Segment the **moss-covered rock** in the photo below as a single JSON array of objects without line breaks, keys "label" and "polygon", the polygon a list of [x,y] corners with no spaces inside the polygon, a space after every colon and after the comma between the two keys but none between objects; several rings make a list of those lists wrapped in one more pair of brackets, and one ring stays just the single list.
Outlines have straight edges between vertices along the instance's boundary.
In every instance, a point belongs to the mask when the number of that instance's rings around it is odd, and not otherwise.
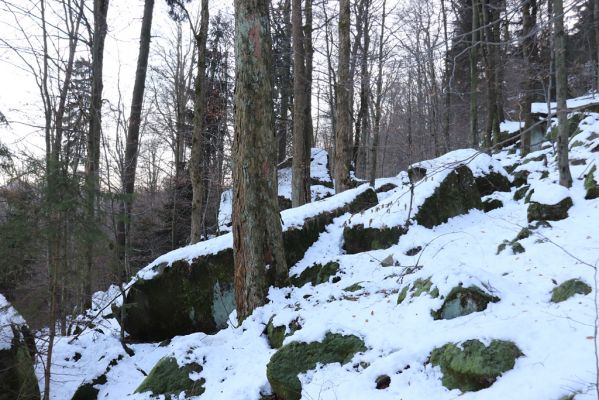
[{"label": "moss-covered rock", "polygon": [[599,197],[599,183],[595,175],[597,170],[596,164],[595,166],[594,164],[590,171],[586,174],[584,182],[584,187],[586,191],[585,199],[589,200],[590,199],[594,199]]},{"label": "moss-covered rock", "polygon": [[[159,341],[194,332],[214,333],[227,326],[229,313],[235,309],[233,286],[233,248],[226,248],[216,253],[198,257],[189,262],[185,260],[176,261],[169,268],[164,265],[157,267],[157,273],[152,279],[139,279],[131,287],[126,297],[124,327],[132,339],[140,341]],[[367,188],[345,205],[339,207],[334,201],[335,207],[304,220],[303,226],[286,229],[283,233],[283,240],[287,264],[291,266],[303,258],[305,252],[319,237],[326,227],[336,218],[348,212],[356,213],[376,205],[378,201],[374,190]]]},{"label": "moss-covered rock", "polygon": [[562,302],[567,300],[576,294],[580,294],[585,295],[591,293],[592,289],[590,286],[581,280],[577,279],[571,279],[564,282],[552,290],[551,302],[557,303]]},{"label": "moss-covered rock", "polygon": [[386,249],[398,243],[400,237],[408,231],[400,226],[388,228],[389,227],[377,228],[365,228],[363,224],[359,224],[352,226],[345,226],[343,233],[344,242],[343,249],[349,254],[354,254],[371,250]]},{"label": "moss-covered rock", "polygon": [[513,176],[512,186],[516,187],[520,187],[527,184],[528,182],[529,171],[523,170],[514,173]]},{"label": "moss-covered rock", "polygon": [[497,199],[485,199],[482,204],[484,212],[489,212],[496,209],[503,207],[503,203],[501,200]]},{"label": "moss-covered rock", "polygon": [[433,350],[430,356],[430,361],[432,365],[440,367],[443,374],[442,384],[449,389],[458,389],[464,392],[480,390],[491,386],[501,374],[512,369],[515,364],[515,360],[524,355],[512,341],[493,340],[488,347],[477,340],[468,340],[460,346],[450,343]]},{"label": "moss-covered rock", "polygon": [[355,292],[363,289],[363,286],[359,283],[355,283],[343,289],[344,291],[351,292]]},{"label": "moss-covered rock", "polygon": [[[35,374],[33,360],[36,350],[33,336],[23,319],[9,303],[0,294],[0,315],[0,320],[9,326],[0,325],[0,344],[7,348],[0,350],[0,400],[20,399],[27,400],[40,400],[40,393],[37,378]],[[7,337],[3,336],[6,332]]]},{"label": "moss-covered rock", "polygon": [[526,227],[521,229],[516,237],[516,240],[522,240],[527,238],[531,236],[532,233],[530,228]]},{"label": "moss-covered rock", "polygon": [[281,347],[285,338],[292,335],[296,331],[301,329],[301,326],[298,320],[296,319],[290,322],[287,326],[283,325],[279,325],[275,326],[273,322],[274,316],[269,320],[265,332],[269,343],[272,348],[277,349]]},{"label": "moss-covered rock", "polygon": [[447,176],[430,197],[429,196],[419,208],[415,215],[415,220],[421,225],[425,227],[430,228],[446,222],[450,218],[467,213],[474,208],[479,209],[483,208],[480,194],[477,188],[472,172],[467,166],[461,165],[448,174]]},{"label": "moss-covered rock", "polygon": [[573,205],[572,199],[568,197],[554,205],[550,205],[534,202],[530,202],[527,213],[528,222],[537,221],[556,221],[564,219],[568,217],[568,211]]},{"label": "moss-covered rock", "polygon": [[97,386],[103,385],[107,383],[107,375],[111,368],[117,365],[118,362],[123,359],[124,355],[119,355],[118,357],[111,360],[108,364],[104,371],[101,375],[97,376],[90,381],[83,382],[77,389],[73,396],[71,400],[97,400],[99,389]]},{"label": "moss-covered rock", "polygon": [[397,304],[401,304],[408,296],[408,295],[412,298],[421,296],[423,294],[427,294],[436,299],[439,295],[439,291],[437,287],[433,285],[431,278],[430,277],[425,279],[421,278],[417,279],[410,285],[405,286],[400,292],[398,296]]},{"label": "moss-covered rock", "polygon": [[[571,113],[567,121],[568,123],[568,134],[570,138],[576,135],[581,132],[579,125],[581,121],[585,118],[584,113]],[[557,138],[558,132],[559,127],[557,125],[551,129],[549,135],[554,142]]]},{"label": "moss-covered rock", "polygon": [[491,172],[489,173],[475,178],[475,182],[478,190],[481,196],[486,196],[491,194],[496,191],[506,192],[510,192],[510,181],[503,175],[497,172]]},{"label": "moss-covered rock", "polygon": [[489,303],[494,303],[500,300],[498,297],[489,295],[477,286],[472,286],[465,288],[460,286],[452,289],[446,297],[443,304],[439,310],[432,312],[433,318],[437,320],[442,319],[453,319],[473,313],[482,311],[486,309]]},{"label": "moss-covered rock", "polygon": [[187,364],[182,367],[178,365],[177,360],[173,357],[162,357],[135,391],[137,393],[150,392],[156,395],[176,396],[183,392],[188,396],[200,396],[205,390],[203,386],[205,382],[203,378],[195,381],[190,378],[190,374],[195,372],[198,373],[202,371],[202,367],[196,363]]},{"label": "moss-covered rock", "polygon": [[267,366],[267,377],[273,391],[279,400],[299,400],[301,396],[301,383],[297,375],[312,369],[318,364],[340,363],[344,364],[350,361],[356,353],[366,350],[363,341],[359,338],[352,335],[346,336],[338,334],[327,333],[323,341],[310,343],[296,342],[285,345],[272,356]]},{"label": "moss-covered rock", "polygon": [[382,193],[390,191],[397,188],[398,186],[392,183],[387,183],[380,186],[380,187],[376,189],[376,193]]},{"label": "moss-covered rock", "polygon": [[516,240],[508,241],[509,240],[505,240],[499,245],[498,246],[496,254],[498,254],[497,255],[504,251],[506,248],[510,247],[512,251],[513,254],[517,254],[524,253],[525,249],[523,245]]},{"label": "moss-covered rock", "polygon": [[298,276],[293,276],[290,278],[291,282],[294,286],[299,287],[303,286],[308,283],[315,285],[321,284],[329,281],[330,278],[338,273],[339,269],[339,264],[336,262],[329,262],[325,264],[315,264],[312,266],[307,268]]}]

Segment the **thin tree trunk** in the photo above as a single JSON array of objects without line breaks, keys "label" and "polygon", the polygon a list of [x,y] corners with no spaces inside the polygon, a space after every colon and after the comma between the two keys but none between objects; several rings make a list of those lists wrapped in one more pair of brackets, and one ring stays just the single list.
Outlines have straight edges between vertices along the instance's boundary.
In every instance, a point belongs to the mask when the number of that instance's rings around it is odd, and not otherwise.
[{"label": "thin tree trunk", "polygon": [[110,0],[94,0],[93,14],[94,18],[94,30],[92,42],[92,83],[90,105],[90,125],[88,137],[85,181],[87,196],[86,208],[87,220],[87,228],[90,232],[87,237],[85,260],[85,279],[83,292],[86,306],[91,305],[92,285],[92,273],[94,253],[94,244],[98,230],[96,218],[97,196],[100,190],[99,183],[99,172],[102,108],[104,43],[107,31],[107,14]]},{"label": "thin tree trunk", "polygon": [[350,90],[352,84],[349,72],[350,44],[350,4],[349,0],[340,0],[339,5],[340,9],[339,14],[339,52],[338,71],[336,119],[337,123],[335,134],[335,156],[334,169],[335,189],[338,194],[350,188],[349,165],[349,154],[350,138],[352,137],[351,126],[351,113]]},{"label": "thin tree trunk", "polygon": [[372,144],[370,148],[371,158],[369,177],[370,186],[374,187],[376,176],[379,140],[380,134],[380,125],[382,110],[381,111],[382,93],[383,70],[384,58],[384,40],[386,12],[386,0],[383,0],[382,8],[381,27],[379,39],[378,60],[375,105],[374,124]]},{"label": "thin tree trunk", "polygon": [[137,63],[126,142],[122,181],[123,198],[120,204],[117,225],[117,255],[122,268],[120,277],[124,282],[131,274],[129,259],[129,244],[131,221],[131,210],[133,201],[139,145],[139,137],[146,76],[150,46],[154,0],[145,0],[140,37],[140,45]]},{"label": "thin tree trunk", "polygon": [[445,143],[445,152],[449,151],[451,148],[450,131],[449,133],[451,113],[451,90],[450,86],[451,82],[449,44],[447,24],[447,12],[445,6],[445,0],[441,0],[441,5],[443,24],[444,41],[445,45],[444,70],[444,98],[445,102],[444,123],[443,128]]},{"label": "thin tree trunk", "polygon": [[284,161],[286,157],[287,135],[289,131],[290,121],[289,109],[290,105],[290,86],[292,81],[291,74],[291,38],[292,34],[291,15],[291,0],[285,0],[283,13],[284,37],[281,50],[282,54],[281,66],[282,74],[280,78],[280,93],[281,97],[280,114],[281,121],[279,122],[277,135],[278,145],[278,162],[280,163]]},{"label": "thin tree trunk", "polygon": [[204,176],[203,165],[203,157],[205,150],[204,125],[205,115],[205,82],[206,60],[206,44],[208,32],[209,18],[208,0],[202,0],[200,28],[199,32],[194,34],[198,53],[197,68],[197,72],[195,84],[195,93],[194,116],[192,138],[192,143],[189,167],[193,192],[192,201],[191,222],[190,243],[198,243],[202,238],[204,206],[205,189],[203,180]]},{"label": "thin tree trunk", "polygon": [[273,128],[272,75],[272,52],[267,0],[235,0],[235,52],[236,56],[235,137],[233,148],[234,163],[233,172],[233,228],[235,279],[235,293],[237,316],[240,322],[249,316],[255,308],[265,304],[267,291],[267,273],[273,273],[275,284],[284,286],[289,278],[283,248],[281,222],[277,197],[276,140]]},{"label": "thin tree trunk", "polygon": [[523,101],[521,105],[522,115],[524,122],[524,131],[521,137],[521,155],[526,156],[531,150],[531,131],[533,123],[531,112],[531,106],[533,99],[532,91],[534,87],[532,83],[534,79],[533,58],[533,52],[535,40],[535,34],[534,30],[536,25],[537,5],[536,0],[526,0],[522,6],[522,17],[523,21],[522,38],[521,42],[524,61],[526,66],[526,79],[523,85],[524,87]]},{"label": "thin tree trunk", "polygon": [[356,166],[356,172],[359,177],[363,178],[367,178],[367,155],[368,143],[370,134],[369,103],[371,91],[370,90],[370,76],[368,63],[370,40],[370,27],[369,23],[370,19],[370,4],[369,0],[363,0],[364,4],[363,17],[363,41],[360,65],[361,82],[360,87],[360,108],[358,118],[360,122],[360,144],[358,148],[358,152]]},{"label": "thin tree trunk", "polygon": [[594,0],[593,5],[593,15],[594,25],[595,41],[596,63],[595,72],[596,86],[595,90],[599,93],[599,0]]},{"label": "thin tree trunk", "polygon": [[566,58],[563,0],[554,0],[554,38],[555,54],[557,111],[559,124],[558,128],[557,147],[558,158],[559,180],[560,185],[568,188],[572,186],[572,179],[569,166],[568,149],[568,141],[569,137],[568,133],[567,106],[566,101],[568,93],[567,81]]},{"label": "thin tree trunk", "polygon": [[293,53],[294,57],[293,66],[294,73],[293,86],[294,97],[293,114],[293,148],[292,171],[292,206],[297,207],[310,202],[310,159],[309,155],[310,149],[310,133],[307,126],[307,118],[310,114],[307,108],[308,84],[306,72],[306,58],[304,46],[304,33],[302,27],[302,17],[301,0],[292,0],[292,21]]},{"label": "thin tree trunk", "polygon": [[478,37],[479,19],[478,0],[472,0],[472,20],[471,43],[469,52],[470,70],[470,131],[471,145],[475,148],[479,148],[478,123],[478,104],[477,100],[478,86],[478,73],[477,66],[478,56],[477,52],[478,42]]}]

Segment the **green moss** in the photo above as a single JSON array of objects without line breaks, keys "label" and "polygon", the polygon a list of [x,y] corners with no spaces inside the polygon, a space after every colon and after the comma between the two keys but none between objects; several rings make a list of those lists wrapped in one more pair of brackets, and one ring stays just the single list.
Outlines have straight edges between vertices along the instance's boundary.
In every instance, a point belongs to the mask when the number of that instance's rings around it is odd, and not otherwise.
[{"label": "green moss", "polygon": [[361,283],[355,283],[343,289],[345,291],[351,292],[355,292],[363,289],[363,287],[359,284]]},{"label": "green moss", "polygon": [[512,185],[515,187],[520,187],[527,184],[528,180],[529,172],[524,170],[523,170],[516,172],[513,174],[514,178],[513,177]]},{"label": "green moss", "polygon": [[498,297],[489,295],[477,286],[471,286],[466,288],[459,286],[452,289],[446,297],[443,304],[439,310],[430,312],[435,320],[444,319],[452,319],[473,313],[482,311],[486,309],[489,303],[494,303],[500,300]]},{"label": "green moss", "polygon": [[594,165],[586,175],[584,182],[584,187],[586,191],[585,198],[586,200],[592,199],[599,198],[599,184],[595,176],[597,169],[596,165]]},{"label": "green moss", "polygon": [[405,286],[400,292],[398,296],[397,303],[397,304],[401,304],[406,298],[408,293],[409,287],[410,286]]},{"label": "green moss", "polygon": [[545,170],[543,171],[542,172],[540,178],[541,180],[546,179],[549,177],[549,171]]},{"label": "green moss", "polygon": [[288,326],[289,330],[289,333],[287,333],[287,327],[283,325],[274,326],[273,322],[274,316],[270,318],[266,328],[266,332],[267,338],[271,347],[272,348],[276,349],[281,347],[285,338],[292,335],[296,331],[301,329],[301,326],[297,320],[291,321]]},{"label": "green moss", "polygon": [[516,201],[522,200],[526,195],[526,194],[530,188],[530,185],[526,185],[519,188],[519,189],[515,191],[513,198]]},{"label": "green moss", "polygon": [[555,221],[564,219],[568,217],[568,209],[573,206],[572,198],[568,197],[554,205],[549,205],[533,202],[529,203],[527,214],[528,222],[537,221]]},{"label": "green moss", "polygon": [[526,204],[530,203],[530,199],[531,199],[533,192],[534,194],[534,189],[530,189],[532,190],[529,190],[524,198],[524,203]]},{"label": "green moss", "polygon": [[339,272],[339,264],[336,262],[330,262],[324,265],[320,264],[315,264],[312,266],[305,269],[299,276],[295,276],[290,278],[292,284],[297,287],[301,287],[308,283],[315,285],[321,284],[329,281],[330,278],[335,275]]},{"label": "green moss", "polygon": [[381,228],[365,228],[363,224],[359,224],[354,226],[345,226],[343,233],[344,242],[343,249],[349,254],[354,254],[371,250],[386,249],[398,243],[399,239],[406,231],[403,227]]},{"label": "green moss", "polygon": [[496,209],[503,207],[503,203],[501,200],[497,199],[487,199],[481,204],[483,205],[483,209],[485,212],[489,212]]},{"label": "green moss", "polygon": [[499,173],[495,172],[491,172],[487,174],[474,179],[478,190],[481,196],[486,196],[491,194],[496,191],[509,192],[510,190],[510,181],[503,175]]},{"label": "green moss", "polygon": [[517,241],[515,241],[511,243],[512,250],[514,254],[520,254],[525,252],[525,248]]},{"label": "green moss", "polygon": [[427,294],[436,299],[439,295],[439,291],[437,287],[433,285],[430,277],[426,279],[419,278],[410,285],[405,286],[400,292],[398,296],[397,304],[401,304],[405,300],[409,294],[411,298],[418,297],[423,294]]},{"label": "green moss", "polygon": [[526,227],[524,228],[522,228],[516,237],[516,240],[522,240],[527,238],[531,236],[532,233],[530,229]]},{"label": "green moss", "polygon": [[446,222],[450,218],[460,215],[465,214],[470,210],[474,208],[479,209],[483,208],[480,196],[471,171],[467,166],[462,165],[457,168],[448,175],[430,197],[427,198],[417,211],[415,218],[419,225],[430,228]]},{"label": "green moss", "polygon": [[557,303],[562,302],[567,300],[576,294],[580,294],[585,295],[591,293],[592,289],[589,285],[582,281],[578,279],[571,279],[564,282],[552,290],[551,302]]},{"label": "green moss", "polygon": [[347,336],[336,334],[327,333],[323,341],[310,343],[296,342],[285,345],[272,356],[267,366],[267,377],[273,391],[279,400],[299,400],[301,396],[301,383],[296,375],[315,368],[317,364],[339,363],[344,364],[350,361],[357,352],[366,350],[362,340],[353,335]]},{"label": "green moss", "polygon": [[[569,116],[568,121],[568,134],[570,138],[576,135],[581,132],[579,125],[580,123],[585,117],[584,113],[574,113]],[[557,138],[558,132],[559,127],[557,125],[550,130],[550,137],[554,142]]]},{"label": "green moss", "polygon": [[458,389],[464,392],[475,391],[490,387],[502,373],[513,369],[516,359],[524,355],[513,342],[508,341],[494,340],[487,347],[478,340],[468,340],[462,344],[461,348],[452,343],[447,344],[442,347],[433,350],[430,357],[431,364],[440,367],[443,374],[442,384],[449,389]]},{"label": "green moss", "polygon": [[202,367],[195,363],[185,365],[181,368],[174,357],[162,357],[141,384],[135,391],[136,393],[151,392],[155,395],[161,394],[168,395],[177,395],[184,391],[187,396],[200,396],[205,390],[203,386],[206,380],[202,379],[195,381],[190,379],[189,376],[192,372],[202,372]]},{"label": "green moss", "polygon": [[24,326],[13,325],[11,326],[14,336],[11,349],[0,350],[0,399],[9,399],[40,400],[40,394],[37,379],[34,371],[33,360],[26,342],[19,339],[24,335],[23,331],[28,329]]}]

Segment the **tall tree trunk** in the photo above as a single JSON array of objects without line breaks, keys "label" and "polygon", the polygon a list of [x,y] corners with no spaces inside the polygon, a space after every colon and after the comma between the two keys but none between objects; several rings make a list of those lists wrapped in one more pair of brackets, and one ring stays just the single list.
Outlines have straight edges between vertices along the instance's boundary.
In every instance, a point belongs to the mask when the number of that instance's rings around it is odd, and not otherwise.
[{"label": "tall tree trunk", "polygon": [[477,99],[478,89],[478,73],[477,64],[478,60],[477,47],[478,47],[479,11],[478,0],[472,0],[472,19],[471,42],[469,53],[470,75],[470,131],[471,145],[475,148],[480,147],[478,132],[478,103]]},{"label": "tall tree trunk", "polygon": [[521,137],[521,155],[526,156],[531,150],[531,130],[533,125],[533,121],[531,111],[531,106],[533,99],[532,91],[534,87],[533,82],[534,78],[533,57],[535,38],[535,31],[537,11],[537,4],[536,0],[526,0],[522,5],[522,17],[523,21],[522,38],[521,42],[524,61],[526,68],[526,78],[523,87],[524,91],[523,98],[521,105],[522,115],[521,117],[524,121],[524,131]]},{"label": "tall tree trunk", "polygon": [[350,4],[349,0],[340,0],[339,5],[340,9],[339,14],[339,52],[338,71],[336,116],[335,147],[335,152],[334,169],[333,173],[335,181],[335,189],[337,193],[343,192],[350,187],[349,167],[349,148],[352,135],[351,128],[351,113],[350,90],[352,84],[349,72],[350,44]]},{"label": "tall tree trunk", "polygon": [[276,285],[284,285],[289,279],[283,248],[281,222],[277,197],[276,140],[273,128],[272,67],[271,41],[267,0],[235,0],[235,52],[236,56],[235,137],[233,148],[234,163],[233,172],[233,228],[235,279],[235,296],[238,321],[243,321],[258,307],[265,304],[267,291],[267,273],[274,273]]},{"label": "tall tree trunk", "polygon": [[284,161],[286,157],[287,137],[290,125],[290,117],[289,113],[291,88],[290,87],[292,81],[291,74],[291,38],[292,34],[291,15],[291,0],[285,0],[283,12],[284,36],[281,50],[282,54],[281,68],[280,85],[281,104],[280,105],[280,121],[278,125],[277,137],[278,143],[278,162],[280,163]]},{"label": "tall tree trunk", "polygon": [[126,140],[122,182],[123,198],[120,204],[117,225],[117,255],[122,268],[120,277],[124,282],[131,274],[129,262],[129,244],[132,208],[139,148],[139,137],[146,76],[150,46],[154,0],[145,0],[140,37],[140,44],[129,120]]},{"label": "tall tree trunk", "polygon": [[367,152],[370,133],[370,111],[369,102],[371,93],[370,86],[369,56],[370,36],[370,0],[363,0],[364,4],[363,17],[363,40],[361,57],[360,62],[360,74],[361,78],[360,89],[360,106],[358,118],[360,122],[360,144],[358,148],[358,152],[356,166],[356,174],[362,178],[367,178]]},{"label": "tall tree trunk", "polygon": [[595,70],[595,75],[596,83],[595,89],[599,94],[599,0],[593,0],[593,19],[594,23],[595,43],[596,60],[595,65],[596,63]]},{"label": "tall tree trunk", "polygon": [[445,142],[445,153],[451,149],[450,131],[449,133],[451,113],[451,87],[450,89],[451,80],[450,61],[449,44],[447,22],[447,11],[445,5],[445,0],[441,0],[441,5],[445,48],[444,67],[444,95],[445,105],[443,129]]},{"label": "tall tree trunk", "polygon": [[196,243],[200,241],[202,237],[205,193],[203,163],[202,159],[205,151],[204,122],[205,118],[205,82],[206,60],[206,44],[208,32],[209,18],[208,0],[202,0],[201,7],[201,19],[199,32],[194,34],[198,53],[197,68],[197,72],[195,84],[195,95],[192,143],[189,168],[193,193],[192,201],[190,243]]},{"label": "tall tree trunk", "polygon": [[368,180],[373,188],[375,184],[378,156],[378,152],[380,132],[380,125],[382,110],[381,111],[382,93],[383,67],[384,61],[384,49],[386,9],[386,0],[383,0],[381,22],[381,27],[379,41],[377,73],[376,92],[374,112],[374,124],[372,145],[370,146],[371,162]]},{"label": "tall tree trunk", "polygon": [[293,148],[292,171],[292,206],[297,207],[310,202],[310,133],[307,126],[307,117],[310,115],[307,109],[308,85],[306,70],[306,59],[304,45],[304,32],[302,28],[302,17],[301,0],[292,0],[292,21],[293,53],[294,57],[293,66],[294,73],[293,86],[294,97],[293,112]]},{"label": "tall tree trunk", "polygon": [[86,306],[91,305],[92,285],[92,271],[94,252],[94,244],[98,230],[98,225],[96,219],[96,208],[97,196],[100,190],[99,183],[100,144],[101,138],[102,101],[103,83],[103,62],[104,44],[107,31],[107,14],[110,0],[94,0],[93,12],[94,18],[94,27],[92,43],[92,81],[90,105],[90,125],[88,137],[85,182],[87,197],[86,205],[87,227],[90,231],[88,235],[86,246],[85,282],[83,290]]},{"label": "tall tree trunk", "polygon": [[572,179],[569,166],[568,149],[568,141],[569,137],[568,133],[567,106],[566,101],[568,94],[567,80],[566,59],[563,0],[553,0],[554,8],[554,36],[556,75],[556,89],[557,111],[559,124],[558,129],[557,145],[559,178],[559,184],[568,188],[572,186]]}]

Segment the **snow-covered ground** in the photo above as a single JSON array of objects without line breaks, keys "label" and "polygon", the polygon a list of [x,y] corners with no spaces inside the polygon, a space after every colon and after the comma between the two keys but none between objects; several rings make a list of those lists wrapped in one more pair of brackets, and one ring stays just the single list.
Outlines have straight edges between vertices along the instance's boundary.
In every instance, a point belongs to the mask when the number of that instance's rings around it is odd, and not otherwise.
[{"label": "snow-covered ground", "polygon": [[[572,148],[571,159],[583,159],[586,163],[571,166],[574,183],[570,190],[554,186],[558,179],[553,149],[549,146],[526,159],[546,154],[549,163],[530,161],[518,168],[530,171],[529,182],[540,200],[558,201],[569,194],[574,204],[567,219],[534,229],[531,236],[519,241],[526,251],[520,254],[504,251],[497,254],[497,247],[505,240],[512,240],[527,223],[527,203],[513,200],[513,192],[495,192],[492,197],[502,201],[504,206],[487,213],[475,209],[430,230],[415,224],[391,248],[348,255],[342,250],[344,224],[352,217],[348,213],[336,219],[289,272],[295,275],[317,262],[337,261],[340,266],[339,281],[269,290],[269,302],[238,326],[233,311],[229,327],[213,335],[198,333],[173,338],[170,342],[130,345],[136,354],[131,357],[125,354],[118,340],[118,325],[114,319],[99,318],[94,329],[89,329],[71,342],[72,337],[59,337],[55,346],[56,364],[53,368],[52,399],[70,399],[78,386],[104,373],[113,359],[119,360],[106,372],[107,383],[95,386],[99,389],[98,399],[148,399],[151,395],[132,393],[159,359],[168,355],[176,357],[180,365],[192,362],[202,365],[202,372],[191,374],[192,379],[205,379],[203,399],[223,399],[256,400],[271,390],[266,375],[266,365],[276,350],[270,348],[263,332],[270,318],[275,314],[274,325],[281,325],[298,319],[302,327],[284,341],[321,341],[327,332],[357,335],[364,341],[367,351],[356,354],[350,363],[324,365],[300,375],[303,399],[374,399],[435,400],[454,399],[475,400],[559,400],[563,395],[576,394],[576,400],[596,399],[595,326],[595,270],[599,257],[599,199],[585,200],[582,178],[592,163],[599,164],[599,152],[590,152],[599,142],[599,114],[592,114],[580,123],[582,132],[570,141],[583,143]],[[491,387],[480,391],[463,393],[445,388],[441,383],[442,371],[426,362],[432,350],[449,342],[458,343],[470,339],[478,339],[485,343],[498,339],[513,341],[525,355],[516,360],[515,367],[501,376]],[[398,292],[419,278],[430,279],[443,296],[455,287],[477,285],[501,300],[489,304],[486,310],[450,320],[434,320],[430,311],[439,309],[444,300],[426,294],[397,303]],[[593,287],[591,295],[577,295],[562,303],[550,303],[551,289],[571,278],[580,278]],[[383,201],[394,205],[408,189],[400,185],[406,179],[404,173],[395,178],[379,180],[377,186],[391,182],[400,187],[378,197]],[[498,172],[520,160],[519,156],[504,151],[493,156]],[[366,217],[394,224],[384,206],[351,219]],[[376,390],[375,378],[384,374],[391,378],[389,388]],[[193,249],[185,248],[161,261],[188,257]],[[106,300],[119,296],[114,292],[96,298],[96,312]],[[465,150],[446,156],[448,162],[473,155]],[[405,252],[418,246],[423,248],[417,256],[407,256]],[[354,292],[343,290],[356,282],[362,287]],[[395,263],[385,268],[381,262],[391,256]],[[438,159],[427,168],[442,167]],[[230,240],[225,238],[210,244],[216,246]]]}]

